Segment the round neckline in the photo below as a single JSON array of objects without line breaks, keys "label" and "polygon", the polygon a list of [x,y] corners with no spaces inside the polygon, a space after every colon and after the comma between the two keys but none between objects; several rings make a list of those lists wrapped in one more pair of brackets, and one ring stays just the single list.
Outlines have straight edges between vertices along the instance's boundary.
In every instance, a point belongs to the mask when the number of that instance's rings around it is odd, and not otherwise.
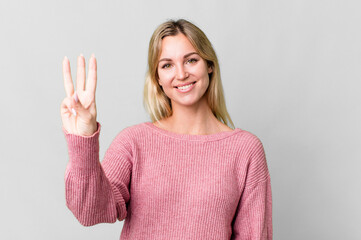
[{"label": "round neckline", "polygon": [[222,139],[233,135],[243,130],[239,128],[236,128],[231,131],[224,131],[216,133],[206,135],[202,135],[182,134],[173,132],[166,130],[154,125],[152,122],[145,122],[144,124],[159,133],[173,138],[185,140],[200,141],[210,141]]}]

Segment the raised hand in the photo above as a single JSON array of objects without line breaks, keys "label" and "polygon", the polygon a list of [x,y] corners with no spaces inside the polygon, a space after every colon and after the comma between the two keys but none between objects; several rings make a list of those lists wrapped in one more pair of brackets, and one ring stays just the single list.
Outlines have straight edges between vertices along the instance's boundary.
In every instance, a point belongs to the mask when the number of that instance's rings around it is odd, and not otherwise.
[{"label": "raised hand", "polygon": [[63,126],[68,133],[70,133],[82,136],[89,136],[97,131],[97,125],[96,118],[97,114],[95,100],[95,96],[97,80],[97,62],[93,54],[89,60],[88,77],[86,81],[85,66],[85,59],[81,54],[77,60],[77,68],[76,91],[74,91],[74,87],[71,75],[69,59],[66,56],[63,61],[63,72],[65,92],[67,96],[64,99],[61,104],[61,115]]}]

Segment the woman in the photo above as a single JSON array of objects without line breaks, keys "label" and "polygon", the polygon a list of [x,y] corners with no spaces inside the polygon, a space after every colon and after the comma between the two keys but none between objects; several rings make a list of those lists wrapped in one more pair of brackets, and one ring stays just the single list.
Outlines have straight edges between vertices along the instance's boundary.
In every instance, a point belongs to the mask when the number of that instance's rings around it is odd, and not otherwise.
[{"label": "woman", "polygon": [[96,120],[95,92],[96,86],[96,61],[93,54],[89,61],[89,70],[87,83],[85,88],[85,61],[83,56],[78,57],[77,88],[74,93],[68,58],[64,59],[63,66],[65,87],[67,95],[61,106],[61,114],[70,157],[65,176],[67,205],[82,225],[87,226],[125,220],[120,239],[272,239],[272,203],[270,179],[262,143],[256,136],[244,130],[229,127],[227,123],[233,124],[226,109],[217,58],[212,46],[203,32],[190,22],[181,19],[177,21],[170,20],[160,25],[154,32],[149,44],[148,69],[144,90],[144,102],[152,121],[134,125],[123,129],[112,142],[101,163],[99,161],[99,135],[101,125]]}]

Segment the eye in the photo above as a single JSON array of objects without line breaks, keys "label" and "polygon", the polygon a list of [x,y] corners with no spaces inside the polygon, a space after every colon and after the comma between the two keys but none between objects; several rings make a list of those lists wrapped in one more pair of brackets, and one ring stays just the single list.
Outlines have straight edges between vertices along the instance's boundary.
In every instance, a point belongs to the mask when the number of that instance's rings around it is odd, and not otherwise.
[{"label": "eye", "polygon": [[164,69],[172,67],[171,66],[171,64],[167,63],[168,64],[165,64],[161,67]]},{"label": "eye", "polygon": [[194,58],[192,58],[188,60],[187,63],[196,63],[198,60]]}]

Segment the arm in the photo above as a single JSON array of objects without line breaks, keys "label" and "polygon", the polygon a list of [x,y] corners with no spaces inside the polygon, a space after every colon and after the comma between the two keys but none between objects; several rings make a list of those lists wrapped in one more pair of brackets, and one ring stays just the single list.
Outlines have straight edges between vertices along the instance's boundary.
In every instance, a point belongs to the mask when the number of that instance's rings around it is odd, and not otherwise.
[{"label": "arm", "polygon": [[128,188],[130,180],[132,166],[129,151],[124,134],[119,134],[113,141],[106,153],[102,163],[99,162],[99,134],[101,126],[98,122],[98,130],[92,136],[80,136],[69,133],[63,128],[68,145],[69,155],[69,160],[65,174],[65,184],[66,202],[67,206],[82,225],[87,226],[91,226],[100,223],[114,223],[116,219],[123,220],[127,214],[126,204],[130,197]]},{"label": "arm", "polygon": [[272,215],[272,202],[271,183],[264,151],[262,144],[257,137],[255,142],[252,146],[250,151],[245,184],[232,224],[233,231],[232,240],[272,240],[273,236]]}]

